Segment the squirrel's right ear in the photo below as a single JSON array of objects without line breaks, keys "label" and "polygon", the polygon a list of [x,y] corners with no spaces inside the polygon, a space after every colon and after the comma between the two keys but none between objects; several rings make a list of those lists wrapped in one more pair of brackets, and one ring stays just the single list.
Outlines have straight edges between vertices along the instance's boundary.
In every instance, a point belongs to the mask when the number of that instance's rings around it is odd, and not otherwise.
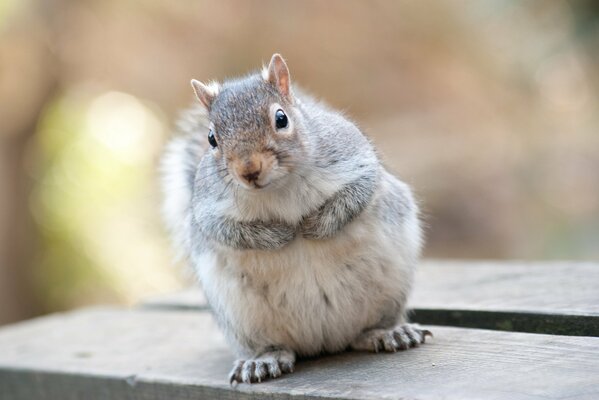
[{"label": "squirrel's right ear", "polygon": [[263,78],[275,86],[282,95],[290,100],[291,99],[290,94],[291,91],[290,86],[290,74],[287,65],[281,55],[275,52],[271,59],[268,67],[263,72]]},{"label": "squirrel's right ear", "polygon": [[199,81],[192,78],[191,84],[196,96],[201,103],[205,106],[207,110],[210,110],[213,101],[219,92],[220,86],[217,82],[211,82],[208,86]]}]

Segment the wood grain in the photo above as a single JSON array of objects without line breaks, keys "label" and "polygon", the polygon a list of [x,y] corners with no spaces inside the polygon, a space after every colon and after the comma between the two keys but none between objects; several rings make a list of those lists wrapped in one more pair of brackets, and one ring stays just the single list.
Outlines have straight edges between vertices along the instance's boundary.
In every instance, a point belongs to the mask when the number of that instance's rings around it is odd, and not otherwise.
[{"label": "wood grain", "polygon": [[294,373],[278,380],[250,386],[241,384],[235,389],[229,386],[226,379],[233,357],[209,314],[183,311],[146,310],[124,311],[105,309],[95,309],[37,319],[0,330],[0,398],[13,400],[58,399],[233,399],[303,399],[335,398],[352,399],[558,399],[597,399],[599,395],[599,338],[568,337],[439,327],[433,328],[434,338],[419,348],[392,354],[347,353],[301,361]]},{"label": "wood grain", "polygon": [[599,264],[588,262],[495,262],[430,261],[423,263],[417,274],[413,302],[414,307],[428,309],[494,310],[544,313],[570,315],[599,316]]}]

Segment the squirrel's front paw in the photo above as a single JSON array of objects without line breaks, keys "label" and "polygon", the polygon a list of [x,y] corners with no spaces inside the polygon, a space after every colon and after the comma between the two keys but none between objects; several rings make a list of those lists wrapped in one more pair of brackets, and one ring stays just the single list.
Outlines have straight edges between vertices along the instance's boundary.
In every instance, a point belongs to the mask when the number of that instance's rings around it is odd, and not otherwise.
[{"label": "squirrel's front paw", "polygon": [[307,238],[314,239],[318,238],[318,231],[319,233],[318,224],[318,214],[314,214],[304,218],[302,222],[301,228],[300,230],[303,237]]},{"label": "squirrel's front paw", "polygon": [[336,221],[321,210],[320,210],[304,218],[301,225],[301,233],[304,238],[313,239],[324,239],[333,236],[337,231],[339,229],[337,221]]},{"label": "squirrel's front paw", "polygon": [[382,351],[391,352],[395,352],[399,350],[405,350],[412,347],[416,347],[425,342],[426,336],[433,336],[430,331],[423,329],[416,325],[409,324],[405,324],[391,329],[372,329],[364,332],[353,341],[350,346],[355,350],[377,352]]},{"label": "squirrel's front paw", "polygon": [[229,380],[232,385],[242,382],[250,384],[263,381],[263,380],[276,378],[285,373],[293,372],[295,361],[295,356],[293,352],[286,350],[277,350],[264,353],[255,359],[245,360],[237,360],[229,376]]}]

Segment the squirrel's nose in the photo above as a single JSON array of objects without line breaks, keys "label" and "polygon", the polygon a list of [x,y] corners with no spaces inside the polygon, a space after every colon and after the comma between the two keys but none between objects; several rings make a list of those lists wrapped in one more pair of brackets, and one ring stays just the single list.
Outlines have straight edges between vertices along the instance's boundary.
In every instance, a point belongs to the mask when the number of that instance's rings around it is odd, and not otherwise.
[{"label": "squirrel's nose", "polygon": [[238,178],[243,182],[250,185],[252,187],[258,187],[258,181],[260,178],[263,171],[262,167],[263,167],[262,159],[256,155],[251,156],[241,160],[236,160],[235,165],[235,171]]},{"label": "squirrel's nose", "polygon": [[255,171],[248,172],[243,174],[242,177],[246,180],[251,183],[253,183],[258,180],[261,170],[253,170]]},{"label": "squirrel's nose", "polygon": [[249,183],[255,183],[259,179],[262,169],[262,164],[260,160],[250,159],[244,161],[238,170],[239,176]]}]

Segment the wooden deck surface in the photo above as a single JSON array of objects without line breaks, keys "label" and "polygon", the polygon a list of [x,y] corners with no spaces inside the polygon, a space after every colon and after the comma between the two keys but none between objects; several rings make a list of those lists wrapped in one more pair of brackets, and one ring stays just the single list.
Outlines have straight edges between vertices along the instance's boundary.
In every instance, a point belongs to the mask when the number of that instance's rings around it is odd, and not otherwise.
[{"label": "wooden deck surface", "polygon": [[294,373],[277,380],[255,385],[228,386],[227,376],[234,358],[214,322],[202,293],[198,289],[150,299],[134,309],[96,308],[48,316],[0,328],[0,400],[140,399],[383,399],[515,399],[599,399],[599,263],[503,263],[427,261],[419,270],[413,298],[414,318],[432,330],[435,336],[421,347],[393,354],[373,354],[349,352],[300,361]]},{"label": "wooden deck surface", "polygon": [[235,388],[230,387],[226,378],[234,358],[209,313],[168,310],[144,310],[91,309],[62,315],[45,317],[0,330],[0,398],[14,400],[29,399],[234,399],[292,399],[310,398],[361,399],[559,399],[599,399],[599,338],[589,338],[502,332],[459,328],[433,327],[435,338],[418,348],[392,354],[343,353],[299,362],[295,372],[278,380],[255,385],[239,385]]}]

